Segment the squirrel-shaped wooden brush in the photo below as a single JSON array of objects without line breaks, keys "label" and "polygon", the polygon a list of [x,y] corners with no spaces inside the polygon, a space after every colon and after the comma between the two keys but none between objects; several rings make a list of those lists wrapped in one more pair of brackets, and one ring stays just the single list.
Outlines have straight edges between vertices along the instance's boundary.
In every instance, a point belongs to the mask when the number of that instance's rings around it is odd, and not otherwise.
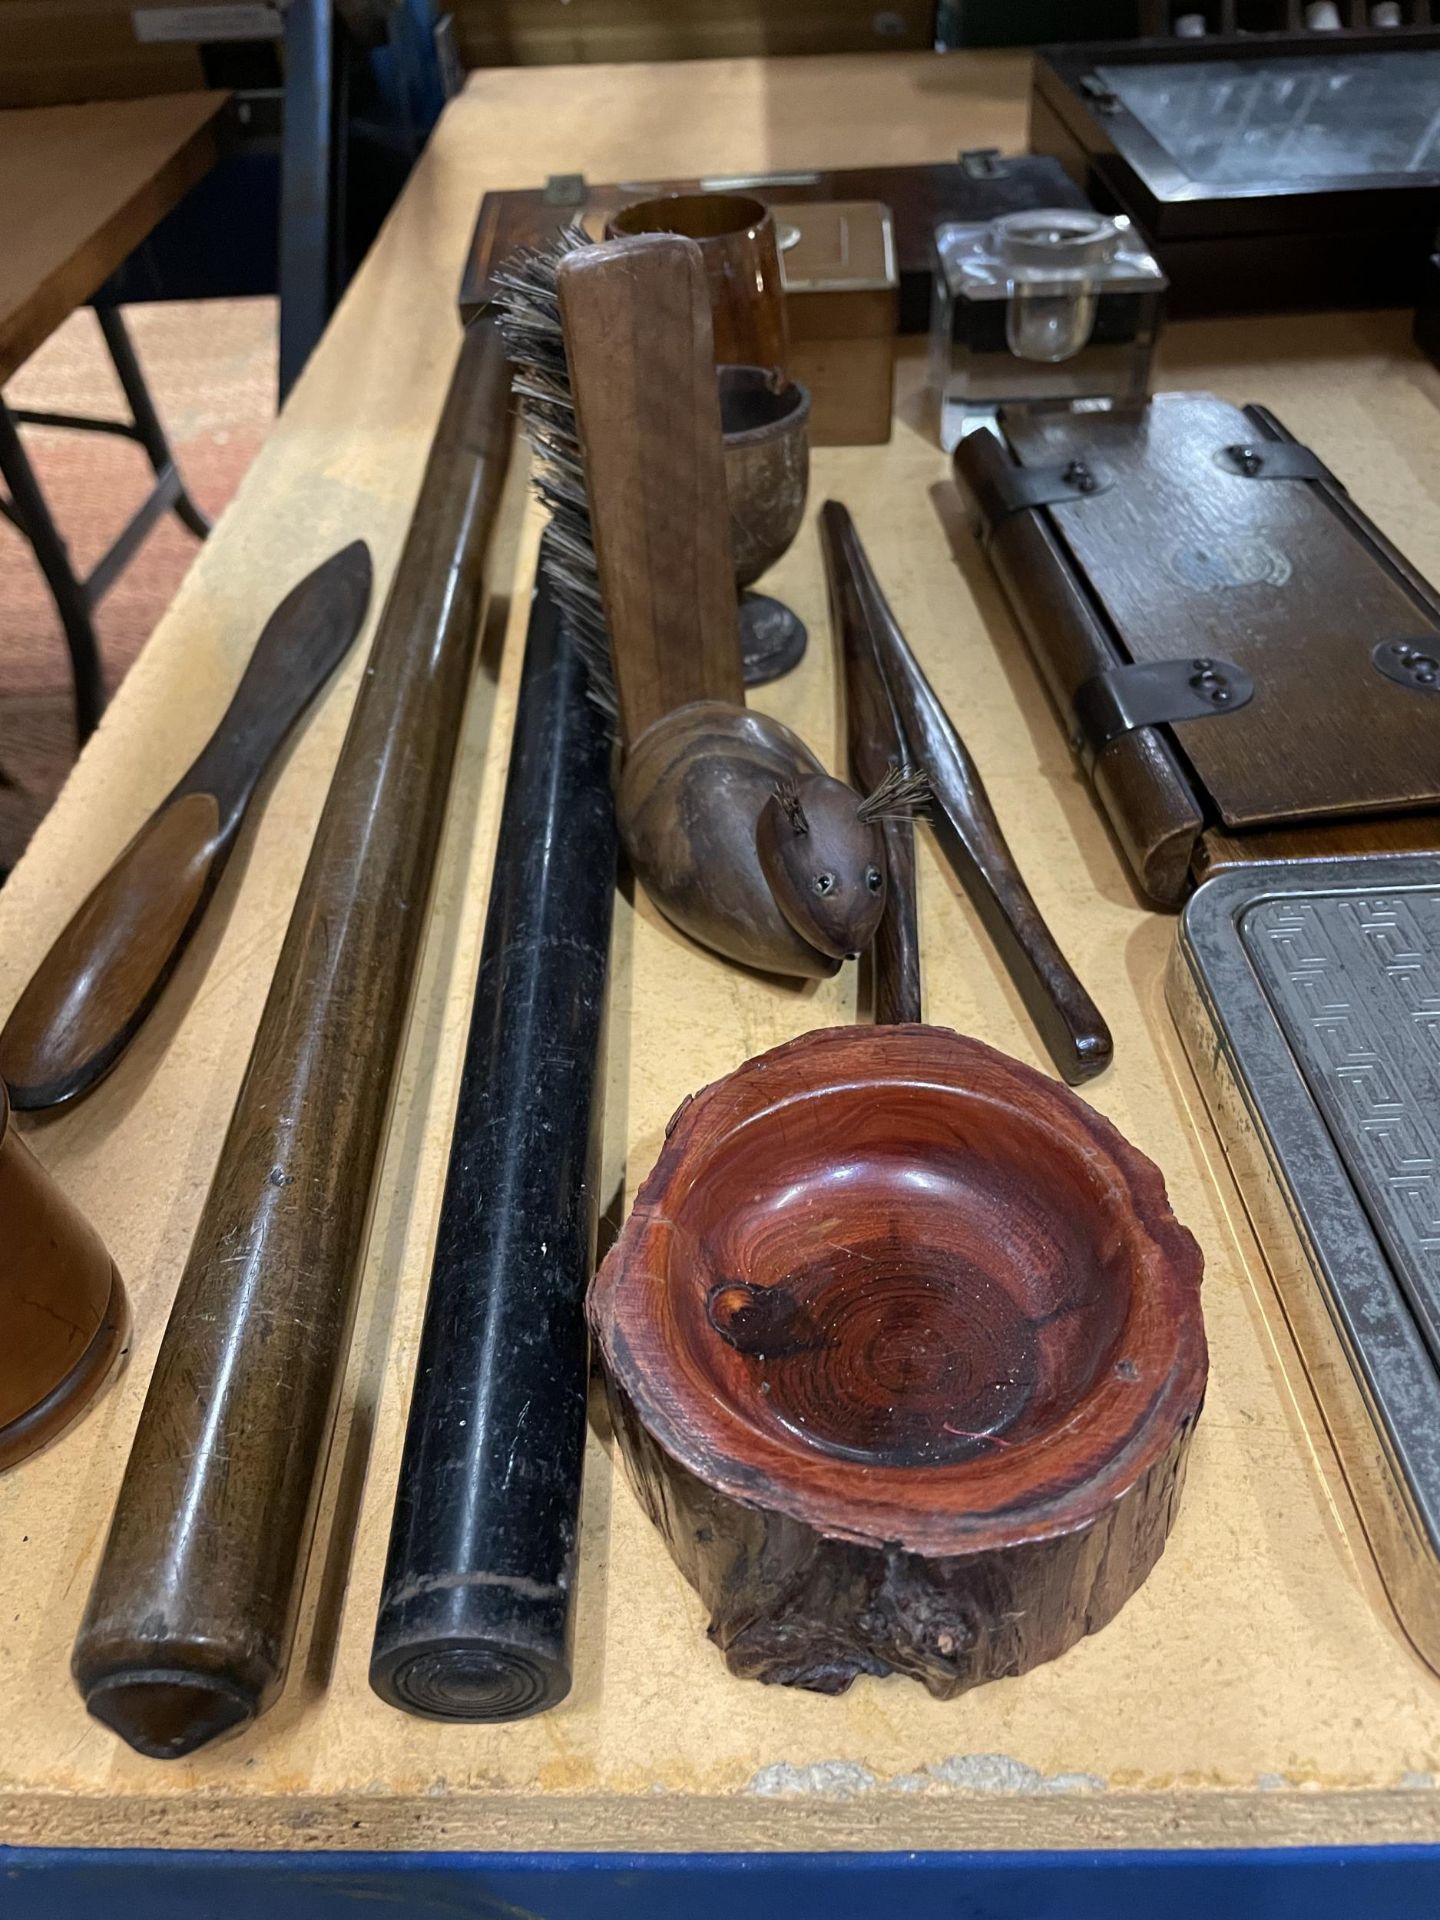
[{"label": "squirrel-shaped wooden brush", "polygon": [[596,244],[574,227],[548,249],[517,254],[497,276],[499,319],[514,366],[523,424],[537,456],[534,488],[552,516],[540,564],[584,651],[595,696],[618,720],[624,754],[615,800],[620,834],[630,863],[660,910],[687,934],[724,956],[773,973],[823,979],[870,944],[886,903],[882,820],[915,813],[926,797],[924,779],[896,768],[867,797],[830,775],[801,739],[782,723],[745,707],[710,309],[700,249],[686,237],[655,234]]}]

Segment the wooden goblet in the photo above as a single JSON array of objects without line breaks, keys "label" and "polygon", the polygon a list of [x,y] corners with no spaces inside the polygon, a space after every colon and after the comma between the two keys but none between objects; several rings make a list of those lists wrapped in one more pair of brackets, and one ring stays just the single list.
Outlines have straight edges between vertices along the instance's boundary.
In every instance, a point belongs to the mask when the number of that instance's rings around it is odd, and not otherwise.
[{"label": "wooden goblet", "polygon": [[592,1285],[589,1312],[608,1378],[615,1428],[642,1502],[711,1612],[710,1634],[737,1675],[839,1693],[859,1674],[909,1673],[941,1699],[1053,1658],[1111,1620],[1157,1562],[1174,1516],[1206,1376],[1199,1247],[1171,1215],[1160,1172],[1078,1097],[1036,1072],[948,1029],[908,1026],[819,1030],[752,1060],[681,1107],[622,1234]]},{"label": "wooden goblet", "polygon": [[743,671],[746,685],[761,685],[790,671],[803,656],[807,641],[806,626],[788,606],[773,596],[746,591],[790,547],[801,525],[808,488],[810,395],[798,382],[777,382],[762,367],[722,366],[717,373],[736,585],[741,589],[740,624]]}]

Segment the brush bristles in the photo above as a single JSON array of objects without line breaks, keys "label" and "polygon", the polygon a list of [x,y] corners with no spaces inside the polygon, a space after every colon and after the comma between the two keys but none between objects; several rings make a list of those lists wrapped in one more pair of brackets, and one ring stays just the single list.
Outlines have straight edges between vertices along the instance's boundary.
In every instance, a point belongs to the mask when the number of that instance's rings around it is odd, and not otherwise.
[{"label": "brush bristles", "polygon": [[610,643],[601,594],[582,449],[561,320],[556,269],[566,255],[592,243],[577,220],[546,247],[516,250],[495,274],[497,320],[513,365],[512,388],[519,402],[521,427],[535,455],[530,484],[551,518],[541,550],[541,566],[558,605],[570,623],[586,667],[591,696],[612,719],[619,716]]},{"label": "brush bristles", "polygon": [[795,834],[809,834],[809,824],[801,800],[798,783],[792,779],[783,779],[775,786],[774,795]]},{"label": "brush bristles", "polygon": [[892,765],[873,791],[860,802],[858,818],[867,824],[877,824],[883,821],[913,819],[925,812],[931,798],[931,787],[925,772],[909,767]]}]

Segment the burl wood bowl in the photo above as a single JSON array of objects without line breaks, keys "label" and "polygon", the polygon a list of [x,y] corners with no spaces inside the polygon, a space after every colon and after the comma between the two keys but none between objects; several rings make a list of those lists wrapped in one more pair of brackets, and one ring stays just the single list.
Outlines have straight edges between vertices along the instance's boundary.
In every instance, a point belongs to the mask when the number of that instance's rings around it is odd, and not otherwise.
[{"label": "burl wood bowl", "polygon": [[752,1060],[681,1107],[623,1232],[593,1283],[588,1309],[608,1378],[615,1429],[642,1502],[711,1613],[710,1634],[737,1675],[838,1693],[859,1674],[909,1673],[941,1699],[1053,1658],[1112,1619],[1158,1561],[1175,1514],[1207,1371],[1198,1245],[1171,1214],[1159,1170],[1061,1085],[977,1042],[930,1026],[822,1029]]}]

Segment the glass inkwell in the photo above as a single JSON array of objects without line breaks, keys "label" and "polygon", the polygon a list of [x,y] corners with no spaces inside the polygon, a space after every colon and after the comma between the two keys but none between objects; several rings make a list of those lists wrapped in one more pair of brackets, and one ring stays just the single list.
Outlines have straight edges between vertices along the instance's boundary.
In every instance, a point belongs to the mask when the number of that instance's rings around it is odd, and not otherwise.
[{"label": "glass inkwell", "polygon": [[930,379],[939,413],[941,444],[948,452],[972,426],[988,421],[1000,405],[1139,404],[1146,396],[1166,277],[1124,216],[1109,217],[1087,209],[1042,209],[1014,212],[984,224],[948,224],[938,227],[930,339]]}]

